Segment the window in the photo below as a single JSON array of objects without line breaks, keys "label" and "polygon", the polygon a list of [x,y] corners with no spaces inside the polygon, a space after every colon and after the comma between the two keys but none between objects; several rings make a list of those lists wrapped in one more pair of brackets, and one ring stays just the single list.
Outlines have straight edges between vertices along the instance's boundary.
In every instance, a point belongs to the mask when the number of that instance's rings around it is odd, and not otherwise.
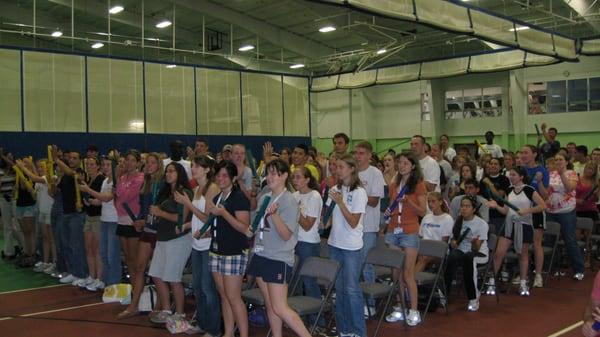
[{"label": "window", "polygon": [[431,118],[430,104],[429,97],[428,93],[421,93],[421,106],[422,120],[425,121],[429,121]]},{"label": "window", "polygon": [[498,117],[502,115],[502,87],[490,87],[488,88],[479,88],[450,91],[446,92],[446,104],[445,119],[451,119],[477,118],[484,117]]},{"label": "window", "polygon": [[565,81],[556,81],[532,83],[528,84],[528,92],[529,114],[559,113],[600,110],[600,78],[576,79]]},{"label": "window", "polygon": [[589,81],[590,107],[590,110],[600,110],[600,77],[596,77],[598,78],[590,78]]}]

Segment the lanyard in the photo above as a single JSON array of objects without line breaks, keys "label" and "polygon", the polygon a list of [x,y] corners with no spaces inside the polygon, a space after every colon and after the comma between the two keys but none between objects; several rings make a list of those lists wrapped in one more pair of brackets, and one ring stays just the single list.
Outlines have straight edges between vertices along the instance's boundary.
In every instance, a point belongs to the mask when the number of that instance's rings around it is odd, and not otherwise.
[{"label": "lanyard", "polygon": [[[223,204],[228,199],[232,191],[230,191],[223,199],[223,192],[220,193],[218,198],[217,200],[216,207],[218,207],[221,203],[222,198],[223,200]],[[217,235],[217,217],[215,217],[213,221],[213,225],[214,229],[213,238],[216,239]]]},{"label": "lanyard", "polygon": [[[259,239],[261,242],[263,239],[263,234],[265,226],[265,223],[267,215],[266,212],[262,215],[260,222],[260,226]],[[276,198],[272,200],[270,204],[274,204],[285,192],[285,190],[279,194]],[[269,193],[269,196],[272,197],[272,193],[273,192]]]}]

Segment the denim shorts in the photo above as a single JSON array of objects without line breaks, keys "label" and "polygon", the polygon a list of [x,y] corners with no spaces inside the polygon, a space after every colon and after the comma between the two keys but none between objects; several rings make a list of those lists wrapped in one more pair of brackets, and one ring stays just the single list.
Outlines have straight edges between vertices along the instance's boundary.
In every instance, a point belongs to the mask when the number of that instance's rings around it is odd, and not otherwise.
[{"label": "denim shorts", "polygon": [[19,219],[27,217],[35,217],[36,215],[36,205],[32,205],[30,206],[17,206],[16,209],[16,218]]},{"label": "denim shorts", "polygon": [[413,248],[418,250],[419,246],[420,240],[417,233],[412,234],[402,233],[395,234],[393,233],[388,233],[385,237],[385,241],[388,245],[392,245],[403,248]]}]

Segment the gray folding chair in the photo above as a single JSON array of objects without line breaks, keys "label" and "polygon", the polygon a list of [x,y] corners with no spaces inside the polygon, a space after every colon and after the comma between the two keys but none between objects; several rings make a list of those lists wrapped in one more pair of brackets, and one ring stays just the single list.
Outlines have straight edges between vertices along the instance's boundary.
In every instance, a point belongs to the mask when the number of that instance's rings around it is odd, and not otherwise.
[{"label": "gray folding chair", "polygon": [[[380,328],[382,322],[387,312],[394,294],[398,292],[399,284],[399,280],[395,280],[392,284],[373,282],[361,282],[361,286],[364,296],[368,299],[376,300],[381,300],[385,298],[385,302],[379,301],[379,305],[384,304],[383,310],[381,312],[375,332],[373,336],[376,337]],[[405,256],[403,252],[399,250],[382,247],[375,247],[368,252],[365,263],[390,269],[392,268],[401,269],[403,268]],[[405,304],[401,302],[401,309],[404,313]]]},{"label": "gray folding chair", "polygon": [[[448,250],[448,243],[441,241],[420,239],[419,255],[431,257],[439,259],[439,263],[436,260],[437,268],[434,272],[417,272],[415,275],[417,286],[424,286],[431,285],[432,287],[422,318],[424,321],[436,290],[439,289],[445,294],[444,278],[442,277]],[[448,312],[447,304],[445,305],[446,314]],[[442,287],[437,286],[441,280]]]},{"label": "gray folding chair", "polygon": [[588,260],[591,258],[591,241],[594,228],[594,220],[590,218],[584,217],[577,217],[576,229],[583,231],[585,236],[585,240],[578,240],[578,246],[582,249],[584,254],[584,258]]},{"label": "gray folding chair", "polygon": [[544,246],[544,256],[550,255],[550,261],[549,259],[547,270],[542,272],[542,274],[546,274],[544,278],[544,285],[546,285],[551,274],[554,266],[555,258],[557,254],[558,247],[561,227],[559,223],[552,221],[546,221],[546,228],[544,232],[544,237],[552,239],[551,246]]},{"label": "gray folding chair", "polygon": [[[482,266],[477,267],[478,275],[482,277],[482,281],[479,288],[480,292],[483,292],[483,289],[487,283],[486,279],[490,270],[493,270],[493,257],[495,253],[497,247],[498,241],[498,235],[491,233],[489,233],[487,242],[489,251],[488,256],[488,261]],[[498,304],[499,298],[498,291],[496,291],[496,298]]]}]

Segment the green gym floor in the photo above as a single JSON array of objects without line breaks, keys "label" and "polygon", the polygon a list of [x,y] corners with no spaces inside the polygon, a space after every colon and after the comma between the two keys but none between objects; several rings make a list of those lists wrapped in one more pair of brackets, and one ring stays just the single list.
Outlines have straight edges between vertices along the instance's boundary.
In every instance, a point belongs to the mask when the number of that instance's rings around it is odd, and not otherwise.
[{"label": "green gym floor", "polygon": [[[59,283],[56,279],[46,274],[33,272],[31,268],[18,268],[15,263],[16,260],[9,261],[1,259],[0,262],[0,293],[10,291],[25,289],[42,287],[54,285],[58,285]],[[0,237],[0,247],[4,248],[4,242]]]}]

